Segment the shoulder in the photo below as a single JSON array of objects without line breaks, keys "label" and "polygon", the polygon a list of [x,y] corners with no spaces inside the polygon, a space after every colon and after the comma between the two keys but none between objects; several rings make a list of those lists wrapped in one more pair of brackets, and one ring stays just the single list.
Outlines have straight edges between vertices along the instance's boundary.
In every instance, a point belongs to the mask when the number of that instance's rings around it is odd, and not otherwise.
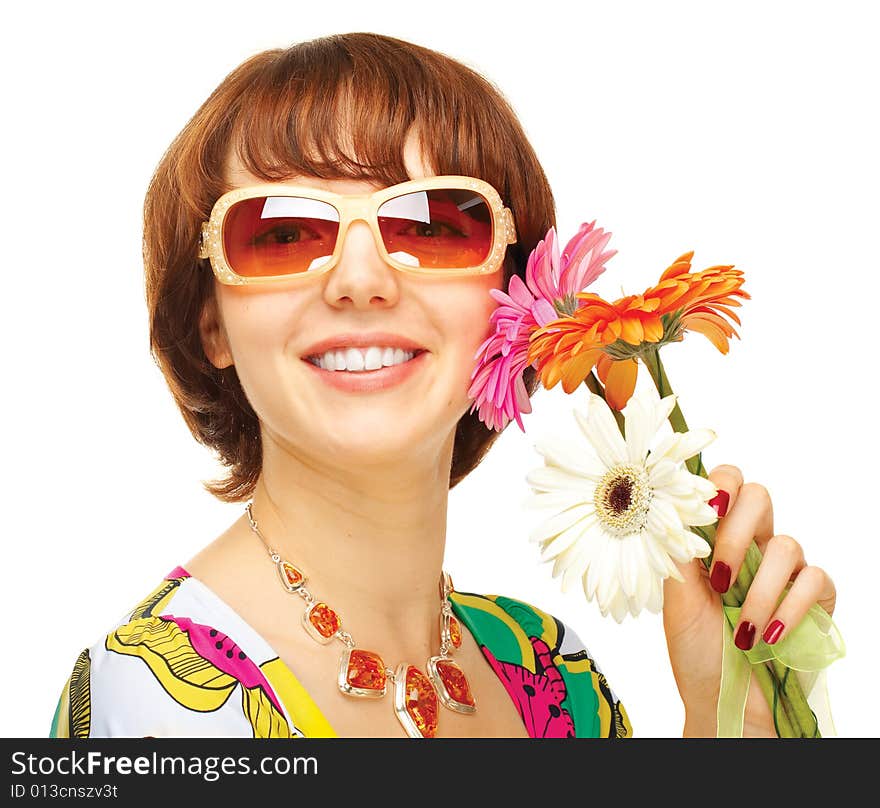
[{"label": "shoulder", "polygon": [[54,737],[115,737],[212,736],[289,737],[297,732],[267,676],[280,661],[262,640],[238,616],[181,567],[176,567],[103,635],[79,655],[61,693],[50,733]]},{"label": "shoulder", "polygon": [[[606,679],[595,657],[571,626],[556,616],[528,602],[507,596],[456,592],[449,596],[454,613],[470,631],[503,681],[512,682],[520,681],[528,694],[534,691],[555,702],[558,708],[569,713],[578,737],[631,737],[633,728],[623,704]],[[547,708],[551,714],[555,712],[551,705]]]}]

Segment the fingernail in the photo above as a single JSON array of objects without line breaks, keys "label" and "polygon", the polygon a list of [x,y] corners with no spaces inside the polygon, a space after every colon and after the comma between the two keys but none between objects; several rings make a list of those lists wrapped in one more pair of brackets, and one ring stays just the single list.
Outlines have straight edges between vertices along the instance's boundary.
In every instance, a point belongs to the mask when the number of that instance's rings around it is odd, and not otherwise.
[{"label": "fingernail", "polygon": [[754,643],[755,628],[754,624],[749,621],[745,621],[740,624],[735,637],[735,645],[742,650],[747,650],[751,649]]},{"label": "fingernail", "polygon": [[730,567],[725,563],[721,561],[716,561],[712,569],[710,576],[710,581],[714,590],[720,593],[726,592],[729,588],[731,573]]},{"label": "fingernail", "polygon": [[784,628],[784,623],[776,618],[767,627],[763,635],[764,641],[768,644],[772,644],[776,642]]},{"label": "fingernail", "polygon": [[719,517],[722,517],[726,514],[729,503],[729,493],[722,489],[718,489],[718,493],[707,503],[715,509]]}]

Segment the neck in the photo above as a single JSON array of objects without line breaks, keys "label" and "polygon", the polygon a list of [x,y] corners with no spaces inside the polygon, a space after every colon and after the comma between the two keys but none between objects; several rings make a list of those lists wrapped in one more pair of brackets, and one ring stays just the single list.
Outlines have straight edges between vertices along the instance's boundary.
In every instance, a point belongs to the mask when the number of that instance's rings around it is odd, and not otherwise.
[{"label": "neck", "polygon": [[[269,548],[304,572],[307,590],[338,612],[344,627],[359,646],[422,655],[437,653],[439,641],[438,617],[440,606],[439,582],[444,558],[449,476],[453,434],[440,451],[383,466],[321,466],[294,455],[271,443],[264,443],[263,468],[253,496],[252,515]],[[267,553],[258,537],[254,535],[255,549]],[[245,513],[242,517],[248,529],[252,529]]]}]

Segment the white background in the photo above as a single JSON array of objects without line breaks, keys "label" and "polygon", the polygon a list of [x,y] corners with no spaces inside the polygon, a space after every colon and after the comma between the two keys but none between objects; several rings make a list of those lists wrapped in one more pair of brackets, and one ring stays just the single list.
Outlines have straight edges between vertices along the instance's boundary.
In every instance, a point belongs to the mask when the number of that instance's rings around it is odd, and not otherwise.
[{"label": "white background", "polygon": [[[609,297],[642,291],[681,253],[694,249],[694,270],[731,262],[744,271],[752,299],[737,310],[744,322],[725,357],[695,332],[662,354],[689,425],[715,428],[719,438],[703,453],[707,467],[730,462],[771,491],[777,530],[801,541],[808,562],[826,568],[839,590],[835,619],[847,643],[847,655],[827,672],[832,711],[840,736],[875,736],[877,718],[875,597],[878,590],[876,340],[878,284],[877,29],[868,3],[493,3],[364,3],[218,2],[205,3],[51,3],[8,11],[2,35],[3,119],[2,393],[4,522],[2,603],[6,640],[0,735],[47,736],[58,695],[79,651],[94,641],[174,566],[188,559],[239,515],[243,506],[221,504],[198,483],[220,471],[212,457],[191,438],[149,353],[140,250],[141,207],[149,176],[173,137],[226,74],[253,53],[331,33],[369,31],[400,37],[445,52],[484,73],[510,99],[548,174],[558,205],[558,231],[564,244],[582,221],[593,220],[614,234],[608,247],[619,251],[592,290]],[[661,618],[647,613],[618,625],[576,591],[563,595],[527,537],[536,516],[520,510],[527,471],[543,462],[531,444],[543,431],[576,428],[570,413],[586,389],[567,397],[559,387],[536,392],[525,435],[512,423],[479,468],[450,495],[447,565],[459,589],[516,596],[562,617],[577,630],[629,711],[637,736],[680,736],[684,713],[669,667]]]}]

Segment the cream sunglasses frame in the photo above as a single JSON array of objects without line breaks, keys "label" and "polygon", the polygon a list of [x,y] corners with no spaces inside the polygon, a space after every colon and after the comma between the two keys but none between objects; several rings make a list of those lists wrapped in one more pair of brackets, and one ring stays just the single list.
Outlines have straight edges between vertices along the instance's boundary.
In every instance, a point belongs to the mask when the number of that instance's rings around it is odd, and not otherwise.
[{"label": "cream sunglasses frame", "polygon": [[[244,285],[296,281],[326,274],[338,263],[349,225],[356,220],[365,220],[370,227],[377,247],[385,262],[402,272],[423,276],[446,277],[490,274],[496,271],[503,261],[507,246],[518,240],[512,211],[504,205],[497,191],[487,181],[463,175],[442,175],[407,181],[366,194],[340,194],[308,186],[282,183],[261,184],[235,189],[220,196],[214,205],[209,220],[202,223],[198,254],[199,259],[209,258],[215,277],[225,285]],[[339,230],[334,251],[327,263],[315,270],[283,275],[248,277],[240,276],[229,266],[223,250],[221,232],[226,213],[231,206],[239,201],[264,195],[279,196],[304,196],[331,204],[340,214]],[[492,213],[493,235],[492,248],[486,260],[478,266],[450,269],[413,267],[391,257],[385,248],[378,225],[377,212],[382,203],[403,194],[438,188],[467,189],[477,191],[488,201]]]}]

